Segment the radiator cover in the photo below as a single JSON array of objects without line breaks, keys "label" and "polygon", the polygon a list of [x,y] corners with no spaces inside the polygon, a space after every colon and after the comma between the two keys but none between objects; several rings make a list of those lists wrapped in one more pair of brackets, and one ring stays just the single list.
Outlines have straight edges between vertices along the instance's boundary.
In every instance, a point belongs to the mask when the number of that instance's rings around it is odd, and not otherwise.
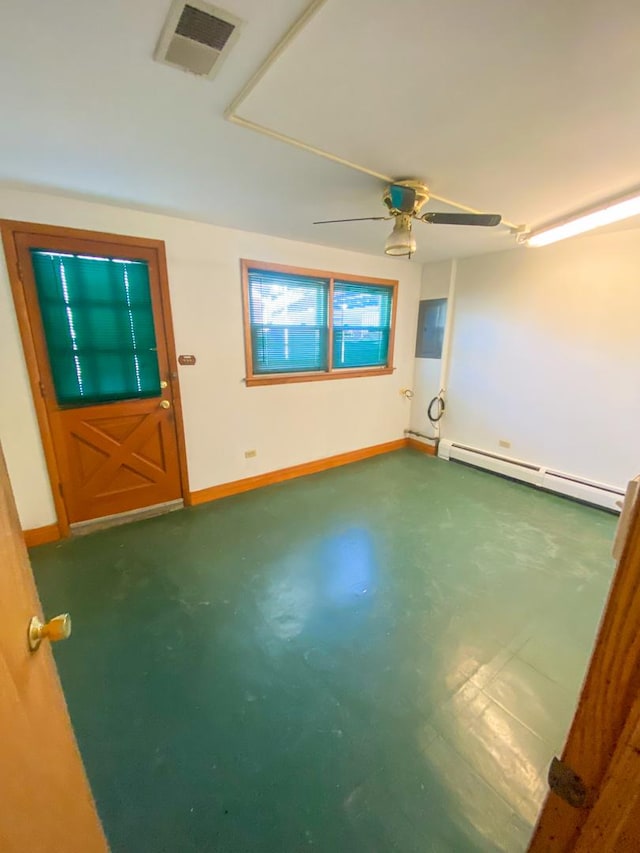
[{"label": "radiator cover", "polygon": [[624,497],[624,491],[616,487],[582,478],[571,474],[550,469],[526,461],[508,457],[446,439],[441,439],[438,449],[438,455],[441,459],[458,461],[498,474],[522,481],[534,486],[620,513],[620,504]]}]

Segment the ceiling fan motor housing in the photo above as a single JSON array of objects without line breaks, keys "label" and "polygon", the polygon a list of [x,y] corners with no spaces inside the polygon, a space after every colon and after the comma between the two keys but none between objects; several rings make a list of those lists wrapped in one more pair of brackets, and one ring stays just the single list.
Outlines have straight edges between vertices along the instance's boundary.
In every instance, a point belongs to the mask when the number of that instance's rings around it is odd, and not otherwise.
[{"label": "ceiling fan motor housing", "polygon": [[383,196],[383,200],[392,215],[407,214],[411,216],[416,216],[429,198],[428,188],[420,181],[411,179],[396,181],[385,189]]}]

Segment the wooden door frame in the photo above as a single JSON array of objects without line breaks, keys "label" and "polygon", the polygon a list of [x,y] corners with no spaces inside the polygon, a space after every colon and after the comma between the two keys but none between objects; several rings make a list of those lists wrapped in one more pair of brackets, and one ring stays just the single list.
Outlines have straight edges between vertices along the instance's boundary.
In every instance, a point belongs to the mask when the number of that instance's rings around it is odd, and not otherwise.
[{"label": "wooden door frame", "polygon": [[580,777],[587,790],[585,808],[574,808],[553,792],[548,792],[527,853],[568,853],[575,850],[627,850],[623,847],[588,847],[605,825],[607,837],[615,839],[627,830],[629,802],[636,802],[640,794],[640,781],[636,775],[629,778],[630,768],[634,774],[640,771],[640,746],[637,742],[640,736],[640,611],[640,497],[629,514],[628,534],[612,582],[578,704],[562,755],[562,761]]},{"label": "wooden door frame", "polygon": [[20,266],[17,244],[17,236],[81,240],[107,244],[116,244],[127,250],[143,249],[154,253],[157,264],[160,296],[160,310],[167,349],[169,368],[169,380],[172,394],[180,473],[181,494],[185,505],[191,505],[190,497],[184,427],[170,298],[165,246],[164,241],[116,234],[12,220],[0,219],[0,227],[6,262],[21,339],[50,482],[60,537],[67,537],[70,532],[70,524],[65,504],[59,488],[61,480],[49,416],[42,392],[43,382],[38,361],[34,330],[27,307],[27,299]]}]

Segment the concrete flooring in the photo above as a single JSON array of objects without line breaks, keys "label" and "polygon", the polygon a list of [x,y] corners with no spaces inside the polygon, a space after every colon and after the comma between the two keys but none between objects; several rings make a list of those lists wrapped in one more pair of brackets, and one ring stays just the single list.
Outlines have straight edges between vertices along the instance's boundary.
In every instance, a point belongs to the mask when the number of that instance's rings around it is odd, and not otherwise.
[{"label": "concrete flooring", "polygon": [[56,657],[75,729],[103,822],[114,853],[295,853],[305,850],[339,853],[524,851],[546,789],[546,767],[563,745],[613,571],[610,549],[616,517],[488,474],[406,450],[184,511],[32,550],[31,557],[46,613],[72,612],[73,639],[56,647]]}]

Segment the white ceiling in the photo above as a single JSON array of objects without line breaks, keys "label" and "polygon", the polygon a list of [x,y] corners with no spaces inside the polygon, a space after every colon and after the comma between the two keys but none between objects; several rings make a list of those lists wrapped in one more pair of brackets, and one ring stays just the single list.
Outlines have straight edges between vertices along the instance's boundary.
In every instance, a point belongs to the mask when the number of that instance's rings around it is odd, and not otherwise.
[{"label": "white ceiling", "polygon": [[[635,0],[537,0],[348,0],[328,0],[265,75],[237,112],[242,116],[388,176],[425,178],[435,193],[490,212],[499,212],[513,222],[535,225],[640,185],[640,76],[637,59],[640,36],[640,4]],[[339,226],[312,226],[313,219],[381,215],[381,181],[226,121],[223,111],[306,6],[306,0],[217,0],[247,23],[216,79],[208,82],[151,61],[170,0],[57,0],[25,0],[5,6],[0,34],[0,180],[65,191],[236,227],[379,254],[390,223],[350,223]],[[415,224],[421,261],[504,249],[514,244],[506,229],[477,229]],[[430,209],[446,209],[431,201]]]}]

